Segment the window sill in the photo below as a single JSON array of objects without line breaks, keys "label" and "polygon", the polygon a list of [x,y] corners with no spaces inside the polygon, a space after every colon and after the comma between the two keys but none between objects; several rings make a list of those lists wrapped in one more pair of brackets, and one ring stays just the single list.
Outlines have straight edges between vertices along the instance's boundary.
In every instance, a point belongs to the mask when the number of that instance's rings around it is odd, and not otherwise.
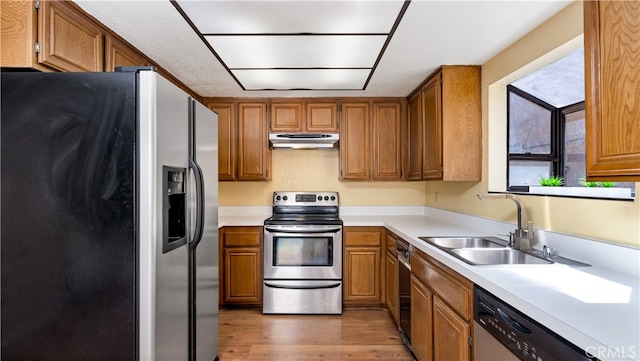
[{"label": "window sill", "polygon": [[548,187],[530,186],[528,194],[533,195],[545,195],[584,198],[612,199],[621,200],[633,200],[634,198],[631,193],[631,188],[609,188],[587,187]]}]

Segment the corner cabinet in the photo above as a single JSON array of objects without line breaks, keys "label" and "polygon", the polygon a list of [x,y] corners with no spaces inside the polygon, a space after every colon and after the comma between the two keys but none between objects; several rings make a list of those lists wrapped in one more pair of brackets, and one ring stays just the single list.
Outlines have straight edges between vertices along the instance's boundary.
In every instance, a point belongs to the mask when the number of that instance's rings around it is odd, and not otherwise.
[{"label": "corner cabinet", "polygon": [[370,180],[393,181],[402,180],[403,160],[403,144],[406,120],[404,116],[405,101],[396,99],[380,99],[378,100],[367,100],[347,101],[341,102],[340,141],[340,180],[356,180],[365,181]]},{"label": "corner cabinet", "polygon": [[382,258],[382,241],[384,232],[384,228],[380,227],[343,227],[344,253],[344,272],[343,276],[344,302],[345,306],[375,306],[379,307],[381,304],[381,282],[382,270],[381,266]]},{"label": "corner cabinet", "polygon": [[426,361],[431,360],[472,360],[472,354],[473,316],[472,307],[473,283],[427,255],[415,248],[411,255],[412,276],[411,281],[411,341],[413,350],[418,360]]},{"label": "corner cabinet", "polygon": [[640,43],[640,1],[584,1],[585,76],[586,92],[586,171],[588,179],[607,181],[640,181],[640,64],[637,60]]},{"label": "corner cabinet", "polygon": [[270,181],[271,153],[268,144],[268,124],[267,101],[259,100],[238,100],[227,98],[208,98],[204,100],[205,105],[218,114],[218,164],[220,181]]},{"label": "corner cabinet", "polygon": [[482,130],[481,107],[481,74],[479,66],[442,66],[439,70],[428,78],[423,85],[408,97],[409,106],[408,125],[409,130],[408,163],[409,168],[407,180],[480,181],[482,176]]},{"label": "corner cabinet", "polygon": [[239,305],[250,306],[262,306],[262,279],[263,267],[262,240],[263,236],[262,227],[225,227],[220,230],[221,250],[220,254],[222,258],[219,262],[221,273],[219,280],[223,283],[220,289],[222,293],[220,298],[225,306]]}]

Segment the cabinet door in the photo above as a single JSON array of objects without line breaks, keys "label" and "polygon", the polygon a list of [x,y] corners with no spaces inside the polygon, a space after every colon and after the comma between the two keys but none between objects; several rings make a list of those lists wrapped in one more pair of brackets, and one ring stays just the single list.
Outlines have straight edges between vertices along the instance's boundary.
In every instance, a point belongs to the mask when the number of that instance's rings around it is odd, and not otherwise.
[{"label": "cabinet door", "polygon": [[[433,356],[433,294],[416,278],[412,274],[411,279],[411,343],[414,354],[419,361],[430,361],[434,360]],[[458,360],[455,358],[437,358],[435,360]]]},{"label": "cabinet door", "polygon": [[640,63],[637,58],[640,47],[640,7],[637,1],[584,1],[585,21],[585,38],[586,130],[586,169],[588,179],[608,181],[640,181],[640,93]]},{"label": "cabinet door", "polygon": [[39,33],[40,45],[39,62],[56,69],[64,71],[89,72],[103,72],[103,55],[104,45],[103,41],[104,33],[101,27],[81,14],[76,8],[65,1],[55,1],[43,0],[41,9],[42,13],[39,17]]},{"label": "cabinet door", "polygon": [[262,303],[262,284],[261,280],[262,268],[261,253],[260,248],[254,247],[225,247],[224,252],[224,276],[225,291],[224,300],[225,304],[252,304],[256,305]]},{"label": "cabinet door", "polygon": [[431,79],[421,90],[422,104],[423,130],[422,134],[423,138],[422,173],[423,179],[438,179],[442,178],[442,122],[441,99],[441,86],[440,73]]},{"label": "cabinet door", "polygon": [[442,139],[441,163],[444,168],[441,175],[444,181],[480,181],[482,169],[482,146],[481,93],[480,66],[443,66],[440,86],[441,92],[441,135]]},{"label": "cabinet door", "polygon": [[402,105],[398,102],[373,102],[373,163],[372,178],[375,180],[398,180],[402,179],[402,130],[404,125],[402,121]]},{"label": "cabinet door", "polygon": [[422,115],[421,92],[419,91],[408,99],[408,137],[409,141],[408,148],[408,169],[407,180],[422,180],[422,151],[423,147],[422,136]]},{"label": "cabinet door", "polygon": [[105,71],[113,72],[116,67],[125,66],[144,66],[148,63],[145,57],[127,44],[115,37],[107,34],[105,44]]},{"label": "cabinet door", "polygon": [[306,102],[306,131],[311,132],[338,132],[338,102],[336,101],[327,102],[323,101]]},{"label": "cabinet door", "polygon": [[461,318],[444,303],[439,297],[435,296],[433,299],[433,330],[434,360],[470,360],[471,356],[469,338],[470,340],[470,327],[468,323]]},{"label": "cabinet door", "polygon": [[271,161],[271,152],[268,146],[267,102],[238,102],[238,144],[237,165],[238,169],[237,180],[260,181],[270,180],[269,168]]},{"label": "cabinet door", "polygon": [[272,132],[301,132],[303,129],[304,109],[302,101],[279,101],[275,100],[271,102],[271,117],[270,128]]},{"label": "cabinet door", "polygon": [[391,252],[386,252],[386,304],[393,318],[397,323],[398,319],[398,304],[399,300],[398,277],[398,264],[397,257],[390,253]]},{"label": "cabinet door", "polygon": [[344,254],[344,300],[346,304],[350,303],[359,304],[375,304],[380,305],[381,294],[380,289],[381,259],[381,252],[380,247],[346,247]]},{"label": "cabinet door", "polygon": [[236,179],[236,126],[235,103],[231,102],[210,102],[206,105],[218,114],[218,177],[220,181],[232,181]]},{"label": "cabinet door", "polygon": [[37,57],[34,48],[34,44],[37,38],[37,16],[34,2],[21,0],[16,1],[2,0],[0,4],[1,27],[0,36],[0,64],[4,67],[10,67],[27,68],[36,67],[37,63]]},{"label": "cabinet door", "polygon": [[371,170],[370,119],[370,102],[355,102],[351,103],[342,103],[340,130],[340,180],[367,180],[371,178],[370,168]]}]

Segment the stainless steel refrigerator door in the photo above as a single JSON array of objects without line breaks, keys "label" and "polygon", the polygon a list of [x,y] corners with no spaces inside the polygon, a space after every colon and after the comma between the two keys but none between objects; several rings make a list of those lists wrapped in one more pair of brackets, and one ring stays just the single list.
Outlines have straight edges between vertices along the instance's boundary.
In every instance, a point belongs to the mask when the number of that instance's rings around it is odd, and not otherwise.
[{"label": "stainless steel refrigerator door", "polygon": [[[162,199],[164,193],[162,176],[163,166],[188,169],[188,95],[153,71],[140,71],[139,76],[139,88],[138,97],[139,105],[138,134],[139,146],[139,183],[138,187],[140,231],[139,258],[139,340],[140,360],[186,360],[189,352],[188,315],[188,245],[183,245],[164,254],[162,249],[163,227],[163,219]],[[185,221],[189,225],[188,215]]]},{"label": "stainless steel refrigerator door", "polygon": [[[195,329],[195,360],[215,360],[218,354],[218,295],[219,289],[218,268],[218,131],[217,114],[195,101],[194,121],[195,158],[202,174],[204,181],[204,217],[202,239],[196,244],[192,244],[195,261],[195,285],[193,285],[195,292]],[[195,202],[190,202],[193,206],[191,214],[195,214]],[[195,223],[194,216],[191,223]]]}]

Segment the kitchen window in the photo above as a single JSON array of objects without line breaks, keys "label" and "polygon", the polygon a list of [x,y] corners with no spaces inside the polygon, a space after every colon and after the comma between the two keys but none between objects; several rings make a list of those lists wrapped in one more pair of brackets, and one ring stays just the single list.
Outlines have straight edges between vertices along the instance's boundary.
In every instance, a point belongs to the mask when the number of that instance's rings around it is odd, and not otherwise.
[{"label": "kitchen window", "polygon": [[[507,86],[507,191],[605,198],[630,198],[635,191],[635,183],[621,183],[587,182],[585,178],[586,171],[585,146],[584,59],[583,48],[560,59],[513,82]],[[542,180],[554,177],[562,179],[561,187],[547,187],[536,189]],[[615,195],[611,192],[605,192],[602,188],[630,188],[632,193],[626,196]],[[599,188],[589,193],[583,188]]]}]

